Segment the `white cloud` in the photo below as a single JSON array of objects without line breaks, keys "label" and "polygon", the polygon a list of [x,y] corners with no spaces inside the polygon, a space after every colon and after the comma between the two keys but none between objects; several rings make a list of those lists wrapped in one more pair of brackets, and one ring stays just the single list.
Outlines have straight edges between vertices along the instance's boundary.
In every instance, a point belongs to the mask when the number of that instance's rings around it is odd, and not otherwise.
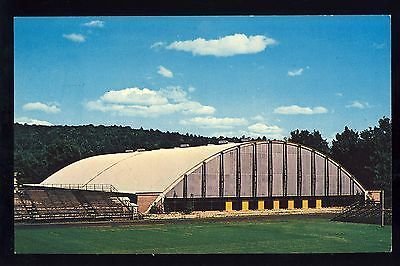
[{"label": "white cloud", "polygon": [[166,98],[170,99],[176,102],[184,102],[188,100],[187,93],[187,92],[180,87],[178,86],[169,86],[164,89],[159,90],[159,94]]},{"label": "white cloud", "polygon": [[23,105],[23,109],[27,111],[41,111],[47,113],[57,113],[61,111],[60,107],[59,109],[55,104],[47,104],[39,102],[34,102],[30,103],[27,103]]},{"label": "white cloud", "polygon": [[245,135],[252,137],[257,137],[266,136],[267,138],[276,139],[282,139],[283,137],[283,129],[278,126],[274,125],[268,125],[264,123],[257,123],[250,125],[248,128],[249,131]]},{"label": "white cloud", "polygon": [[96,110],[104,112],[108,112],[122,116],[133,116],[152,117],[156,117],[160,115],[165,115],[173,113],[177,111],[177,107],[171,104],[157,105],[133,105],[111,104],[106,104],[98,100],[96,101],[89,101],[85,106],[90,110]]},{"label": "white cloud", "polygon": [[195,91],[197,89],[195,87],[191,86],[188,88],[189,93],[190,92],[191,93]]},{"label": "white cloud", "polygon": [[260,121],[260,122],[264,121],[264,117],[261,115],[257,115],[250,118],[255,121]]},{"label": "white cloud", "polygon": [[112,90],[107,92],[99,98],[103,101],[107,103],[122,104],[127,104],[148,105],[160,105],[168,103],[168,100],[156,91],[145,88],[142,89],[138,88],[128,88],[120,90]]},{"label": "white cloud", "polygon": [[165,89],[160,89],[159,94],[163,96],[173,103],[178,109],[180,111],[184,114],[195,114],[202,115],[200,114],[209,115],[215,113],[215,108],[211,106],[207,106],[203,105],[198,102],[190,100],[188,96],[187,92],[178,86],[169,86]]},{"label": "white cloud", "polygon": [[178,104],[178,105],[182,111],[183,114],[188,114],[207,115],[214,114],[216,110],[215,108],[211,106],[207,106],[203,105],[198,102],[192,101],[189,101]]},{"label": "white cloud", "polygon": [[20,118],[16,118],[15,121],[16,123],[32,125],[37,125],[52,126],[53,124],[47,121],[39,120],[26,117],[18,117]]},{"label": "white cloud", "polygon": [[346,108],[351,108],[364,109],[371,106],[369,104],[368,102],[363,102],[356,100],[351,103],[352,104],[346,105]]},{"label": "white cloud", "polygon": [[382,49],[386,46],[385,43],[373,43],[373,48],[378,49]]},{"label": "white cloud", "polygon": [[152,49],[157,49],[164,46],[166,44],[163,42],[157,42],[153,43],[150,47]]},{"label": "white cloud", "polygon": [[187,120],[182,120],[181,119],[180,124],[185,125],[190,125],[197,126],[203,128],[216,128],[227,129],[232,128],[238,126],[242,126],[247,124],[247,120],[243,118],[234,118],[228,117],[220,118],[208,116],[206,117],[197,117],[191,118]]},{"label": "white cloud", "polygon": [[329,111],[324,107],[320,106],[314,107],[303,107],[296,105],[293,105],[289,106],[281,106],[274,109],[274,113],[288,115],[296,115],[301,114],[306,115],[321,114],[326,113]]},{"label": "white cloud", "polygon": [[172,71],[168,69],[163,66],[160,65],[158,68],[158,69],[157,73],[163,76],[168,78],[172,78],[173,77],[173,73]]},{"label": "white cloud", "polygon": [[304,70],[303,68],[298,68],[300,69],[291,70],[293,71],[288,71],[288,76],[292,76],[290,77],[297,76],[302,75],[302,74]]},{"label": "white cloud", "polygon": [[264,123],[256,123],[254,124],[249,126],[248,129],[249,130],[252,132],[259,134],[273,134],[282,133],[283,130],[279,127],[274,125],[272,126],[270,126]]},{"label": "white cloud", "polygon": [[83,24],[84,26],[91,27],[103,28],[105,23],[106,22],[98,20],[94,20]]},{"label": "white cloud", "polygon": [[343,93],[339,92],[338,92],[334,94],[336,95],[334,96],[342,97],[343,95]]},{"label": "white cloud", "polygon": [[202,38],[198,38],[194,40],[176,41],[170,44],[165,48],[172,49],[180,51],[190,52],[194,55],[210,55],[220,57],[232,56],[242,54],[252,54],[262,52],[266,47],[277,43],[276,40],[267,37],[262,35],[248,36],[244,34],[233,34],[235,35],[230,35],[216,39],[206,40]]},{"label": "white cloud", "polygon": [[71,41],[81,43],[81,42],[85,42],[86,38],[85,36],[81,34],[72,33],[70,34],[63,34],[62,36],[67,39]]},{"label": "white cloud", "polygon": [[173,87],[172,86],[159,90],[153,90],[145,88],[128,88],[120,90],[116,90],[108,91],[97,100],[89,101],[85,104],[88,110],[106,112],[123,116],[131,116],[154,117],[175,113],[202,115],[211,115],[216,111],[214,107],[200,104],[202,103],[192,100],[187,96],[187,92],[179,87]]}]

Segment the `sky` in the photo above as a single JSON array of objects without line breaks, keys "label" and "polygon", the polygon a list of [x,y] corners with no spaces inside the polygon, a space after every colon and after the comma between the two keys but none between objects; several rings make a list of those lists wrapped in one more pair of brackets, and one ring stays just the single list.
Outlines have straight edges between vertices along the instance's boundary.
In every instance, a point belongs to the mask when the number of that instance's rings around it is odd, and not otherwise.
[{"label": "sky", "polygon": [[211,17],[56,17],[14,18],[15,122],[46,125],[119,125],[209,136],[265,136],[272,139],[282,139],[296,129],[319,130],[325,139],[330,140],[346,126],[359,131],[375,125],[382,116],[391,117],[390,48],[390,16],[215,16]]}]

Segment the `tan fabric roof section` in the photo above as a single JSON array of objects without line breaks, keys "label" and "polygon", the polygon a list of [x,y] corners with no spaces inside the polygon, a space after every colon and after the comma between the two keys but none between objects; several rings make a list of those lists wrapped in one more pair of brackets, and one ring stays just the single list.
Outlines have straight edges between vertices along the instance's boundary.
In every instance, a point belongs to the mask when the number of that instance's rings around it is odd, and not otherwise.
[{"label": "tan fabric roof section", "polygon": [[60,184],[112,184],[118,191],[130,193],[151,192],[162,192],[183,174],[202,161],[217,153],[229,148],[240,145],[240,143],[229,143],[222,145],[212,145],[195,147],[163,149],[150,151],[127,153],[109,154],[96,156],[84,159],[67,166],[52,175],[42,182],[40,185]]}]

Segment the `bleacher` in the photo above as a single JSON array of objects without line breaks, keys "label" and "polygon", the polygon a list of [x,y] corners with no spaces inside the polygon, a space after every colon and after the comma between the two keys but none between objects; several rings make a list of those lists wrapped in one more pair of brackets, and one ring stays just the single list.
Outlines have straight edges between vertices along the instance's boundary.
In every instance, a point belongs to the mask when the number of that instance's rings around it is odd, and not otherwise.
[{"label": "bleacher", "polygon": [[27,207],[22,200],[19,194],[14,192],[14,218],[17,222],[18,221],[25,219],[31,218],[31,216],[29,212],[27,211]]},{"label": "bleacher", "polygon": [[41,222],[64,221],[107,220],[125,220],[137,218],[137,211],[135,206],[126,199],[122,200],[114,194],[100,191],[90,191],[74,189],[51,188],[37,187],[23,187],[14,192],[14,216],[15,222]]},{"label": "bleacher", "polygon": [[357,201],[351,205],[346,207],[343,211],[330,220],[335,221],[359,223],[378,224],[382,224],[382,211],[384,212],[384,219],[383,224],[388,225],[392,225],[392,213],[391,209],[386,209],[382,210],[382,208],[380,201],[376,201],[372,199],[368,198],[366,199]]}]

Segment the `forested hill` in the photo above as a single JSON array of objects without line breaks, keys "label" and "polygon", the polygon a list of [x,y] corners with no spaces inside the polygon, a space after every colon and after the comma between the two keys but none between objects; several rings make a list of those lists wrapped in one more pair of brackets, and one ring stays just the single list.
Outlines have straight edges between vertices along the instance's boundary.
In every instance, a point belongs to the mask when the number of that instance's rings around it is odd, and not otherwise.
[{"label": "forested hill", "polygon": [[[133,129],[127,126],[95,126],[91,125],[77,126],[47,126],[14,124],[14,137],[15,135],[14,157],[15,171],[19,173],[18,181],[24,183],[36,183],[40,182],[56,171],[73,162],[92,156],[101,154],[125,152],[125,150],[135,150],[139,148],[144,148],[148,150],[177,147],[181,144],[186,143],[192,146],[206,145],[210,143],[217,144],[219,139],[215,137],[205,137],[188,134],[180,134],[176,132],[162,132],[158,130]],[[223,138],[229,141],[237,142],[241,141],[237,138]]]}]

